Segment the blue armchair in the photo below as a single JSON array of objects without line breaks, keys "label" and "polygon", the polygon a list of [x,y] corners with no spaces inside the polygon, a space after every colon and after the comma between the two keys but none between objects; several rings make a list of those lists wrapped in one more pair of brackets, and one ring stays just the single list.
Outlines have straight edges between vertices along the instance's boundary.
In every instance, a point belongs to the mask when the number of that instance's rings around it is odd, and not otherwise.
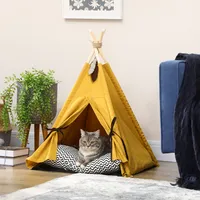
[{"label": "blue armchair", "polygon": [[169,61],[163,62],[160,64],[159,69],[160,99],[160,111],[161,133],[161,149],[162,153],[173,153],[175,149],[174,132],[174,111],[179,90],[180,87],[182,82],[185,66],[185,61],[179,60],[172,60],[174,61]]}]

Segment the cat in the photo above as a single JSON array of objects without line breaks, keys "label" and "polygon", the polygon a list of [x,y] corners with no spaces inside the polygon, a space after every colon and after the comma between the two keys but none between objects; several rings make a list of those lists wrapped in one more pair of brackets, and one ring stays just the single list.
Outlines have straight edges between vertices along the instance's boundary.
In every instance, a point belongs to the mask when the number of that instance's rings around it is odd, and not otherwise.
[{"label": "cat", "polygon": [[76,166],[80,166],[81,168],[85,168],[86,165],[90,162],[98,158],[105,153],[107,152],[105,151],[109,151],[107,147],[108,147],[108,142],[105,137],[100,136],[100,130],[99,130],[92,132],[85,131],[81,129],[80,128],[81,136],[79,140],[79,144],[78,159],[76,163]]}]

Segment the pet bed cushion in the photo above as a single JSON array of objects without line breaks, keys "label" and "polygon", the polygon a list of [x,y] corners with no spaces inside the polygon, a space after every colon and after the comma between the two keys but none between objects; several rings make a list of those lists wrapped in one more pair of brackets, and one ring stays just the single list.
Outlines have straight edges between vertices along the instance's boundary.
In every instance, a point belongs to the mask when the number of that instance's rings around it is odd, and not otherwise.
[{"label": "pet bed cushion", "polygon": [[63,169],[67,171],[78,172],[78,173],[97,174],[111,174],[119,171],[120,169],[119,164],[120,166],[120,160],[111,161],[111,153],[108,153],[94,160],[87,164],[85,168],[83,169],[80,167],[76,166],[76,162],[78,157],[78,151],[76,148],[69,146],[62,145],[58,145],[57,151],[57,155],[56,160],[48,160],[44,162],[46,164],[53,167]]}]

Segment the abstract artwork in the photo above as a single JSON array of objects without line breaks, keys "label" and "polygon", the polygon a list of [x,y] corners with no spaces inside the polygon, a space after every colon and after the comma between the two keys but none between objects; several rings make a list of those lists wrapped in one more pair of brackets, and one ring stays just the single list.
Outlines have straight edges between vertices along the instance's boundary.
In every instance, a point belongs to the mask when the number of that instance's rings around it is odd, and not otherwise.
[{"label": "abstract artwork", "polygon": [[122,19],[122,0],[63,0],[63,16],[64,18],[73,19]]},{"label": "abstract artwork", "polygon": [[93,10],[97,11],[100,10],[104,11],[102,10],[109,11],[114,10],[114,0],[70,0],[70,9],[75,10]]}]

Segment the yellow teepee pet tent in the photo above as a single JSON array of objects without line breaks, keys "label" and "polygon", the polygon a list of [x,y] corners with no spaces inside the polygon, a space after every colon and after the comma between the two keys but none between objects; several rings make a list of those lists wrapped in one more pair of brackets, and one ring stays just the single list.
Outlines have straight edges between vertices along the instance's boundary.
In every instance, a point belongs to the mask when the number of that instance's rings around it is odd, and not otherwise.
[{"label": "yellow teepee pet tent", "polygon": [[[51,132],[46,139],[40,146],[26,161],[27,167],[31,169],[39,163],[41,163],[48,159],[52,160],[56,160],[56,153],[58,144],[63,144],[71,146],[77,146],[80,136],[80,128],[89,131],[94,131],[100,128],[101,135],[111,135],[112,139],[112,160],[121,159],[120,169],[123,176],[129,176],[147,169],[158,165],[157,161],[140,127],[116,78],[111,69],[110,65],[106,62],[101,49],[104,31],[103,30],[98,41],[92,31],[90,31],[93,47],[92,52],[84,66],[76,83],[58,116],[54,124]],[[94,57],[97,61],[98,64],[91,67],[94,63],[90,64]]]}]

